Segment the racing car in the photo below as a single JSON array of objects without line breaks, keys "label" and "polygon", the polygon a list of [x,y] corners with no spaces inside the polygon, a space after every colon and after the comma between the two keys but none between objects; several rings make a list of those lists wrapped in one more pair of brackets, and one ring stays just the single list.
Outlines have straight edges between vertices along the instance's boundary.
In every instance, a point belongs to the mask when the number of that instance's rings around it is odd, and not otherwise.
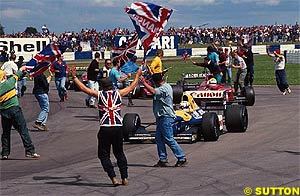
[{"label": "racing car", "polygon": [[[228,132],[245,132],[248,126],[248,114],[246,106],[253,105],[255,101],[255,95],[254,91],[252,87],[246,87],[242,93],[242,95],[236,96],[233,91],[230,85],[222,84],[217,84],[216,79],[212,75],[203,73],[201,74],[194,74],[184,75],[185,79],[186,78],[192,79],[205,78],[205,80],[199,84],[197,82],[186,83],[184,79],[182,83],[181,82],[182,87],[178,85],[177,91],[175,93],[176,88],[173,88],[174,103],[178,98],[183,91],[182,89],[187,90],[182,94],[187,94],[191,96],[194,100],[197,105],[202,109],[209,112],[213,111],[223,118],[224,126]],[[194,88],[196,90],[188,90]]]},{"label": "racing car", "polygon": [[[215,112],[206,112],[197,106],[193,99],[191,95],[187,94],[183,94],[181,104],[175,108],[176,119],[172,127],[173,131],[174,137],[177,141],[193,143],[198,141],[202,139],[205,141],[217,141],[220,135],[223,128],[223,121],[222,116],[218,116]],[[138,114],[134,113],[126,113],[123,119],[123,133],[124,141],[135,143],[139,143],[144,141],[148,141],[155,142],[155,127],[151,132],[150,127],[156,124],[154,123],[143,124]]]},{"label": "racing car", "polygon": [[[173,88],[173,96],[174,102],[178,104],[183,92],[187,91],[193,97],[196,102],[200,107],[219,106],[223,106],[230,105],[234,103],[242,104],[248,106],[253,106],[255,102],[255,94],[254,90],[252,86],[246,86],[239,95],[235,94],[233,89],[232,89],[231,85],[225,84],[218,84],[213,75],[205,73],[196,73],[194,74],[182,74],[182,80],[177,82],[176,88]],[[203,79],[205,80],[199,83],[199,79]],[[192,82],[188,82],[192,80]]]}]

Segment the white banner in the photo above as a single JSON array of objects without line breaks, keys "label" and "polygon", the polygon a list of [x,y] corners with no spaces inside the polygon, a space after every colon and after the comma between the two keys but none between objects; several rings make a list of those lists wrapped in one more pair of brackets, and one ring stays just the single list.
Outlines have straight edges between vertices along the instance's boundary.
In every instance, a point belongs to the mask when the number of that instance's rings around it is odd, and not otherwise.
[{"label": "white banner", "polygon": [[47,45],[51,42],[50,41],[48,38],[0,38],[0,51],[1,51],[5,48],[7,48],[8,53],[13,50],[14,50],[16,55],[17,55],[17,60],[19,56],[23,56],[25,60],[23,61],[28,61],[35,55],[39,52]]}]

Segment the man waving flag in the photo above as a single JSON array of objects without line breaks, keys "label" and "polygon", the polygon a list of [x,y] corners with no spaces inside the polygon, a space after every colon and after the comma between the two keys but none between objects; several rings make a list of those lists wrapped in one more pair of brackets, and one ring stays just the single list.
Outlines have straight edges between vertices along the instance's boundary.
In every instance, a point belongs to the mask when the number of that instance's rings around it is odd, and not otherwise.
[{"label": "man waving flag", "polygon": [[153,43],[154,45],[156,38],[160,36],[163,30],[163,29],[166,25],[168,20],[171,15],[173,10],[162,7],[151,3],[141,2],[134,2],[136,3],[132,3],[130,7],[126,7],[125,10],[129,15],[129,16],[133,23],[137,32],[138,36],[141,41],[142,45],[144,48],[144,61],[147,55],[150,51]]},{"label": "man waving flag", "polygon": [[41,52],[37,54],[27,63],[26,64],[26,69],[29,73],[30,77],[34,77],[41,74],[42,73],[47,70],[51,62],[55,61],[57,55],[64,53],[66,49],[66,47],[57,45],[57,44],[53,42],[49,44],[48,44]]}]

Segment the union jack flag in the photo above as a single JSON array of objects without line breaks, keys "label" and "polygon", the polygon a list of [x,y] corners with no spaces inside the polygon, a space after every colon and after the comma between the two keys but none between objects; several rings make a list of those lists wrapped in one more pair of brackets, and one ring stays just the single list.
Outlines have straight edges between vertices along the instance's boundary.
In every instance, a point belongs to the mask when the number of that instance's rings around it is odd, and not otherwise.
[{"label": "union jack flag", "polygon": [[122,103],[121,96],[117,90],[114,90],[110,91],[99,91],[98,102],[99,102],[98,106],[100,118],[99,123],[100,121],[100,126],[122,126],[121,107]]},{"label": "union jack flag", "polygon": [[121,64],[122,65],[128,61],[135,55],[136,51],[136,47],[139,39],[137,35],[136,35],[130,40],[132,41],[128,41],[127,45],[126,43],[126,48],[122,50],[121,51],[121,52],[116,58],[120,60]]},{"label": "union jack flag", "polygon": [[51,62],[55,61],[57,55],[61,54],[65,51],[66,47],[62,46],[58,46],[55,42],[48,44],[41,52],[37,54],[27,63],[26,64],[26,69],[29,73],[30,77],[34,77],[39,75],[42,73],[47,70]]},{"label": "union jack flag", "polygon": [[151,50],[152,46],[155,42],[156,38],[160,36],[169,19],[173,11],[172,9],[168,9],[151,3],[141,2],[136,2],[131,4],[131,7],[126,7],[125,10],[129,15],[129,16],[133,23],[137,32],[138,36],[141,41],[142,45],[144,48],[144,61],[146,57],[146,56]]}]

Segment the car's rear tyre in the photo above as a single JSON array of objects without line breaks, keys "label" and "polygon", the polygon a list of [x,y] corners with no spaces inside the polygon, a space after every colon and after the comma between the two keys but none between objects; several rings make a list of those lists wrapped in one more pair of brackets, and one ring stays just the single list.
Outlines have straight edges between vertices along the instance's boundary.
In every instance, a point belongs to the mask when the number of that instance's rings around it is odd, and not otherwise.
[{"label": "car's rear tyre", "polygon": [[255,102],[255,95],[254,88],[251,86],[246,86],[244,89],[244,93],[246,100],[246,101],[245,105],[248,106],[253,106]]},{"label": "car's rear tyre", "polygon": [[248,124],[248,115],[246,106],[242,105],[230,105],[229,107],[228,105],[225,111],[225,122],[226,128],[228,132],[244,132],[247,130]]},{"label": "car's rear tyre", "polygon": [[212,112],[207,112],[203,114],[202,120],[203,118],[202,125],[201,133],[205,141],[217,141],[220,135],[220,130],[218,117],[216,113]]},{"label": "car's rear tyre", "polygon": [[178,104],[182,101],[181,100],[183,94],[183,90],[182,86],[177,85],[173,85],[175,86],[172,86],[173,92],[173,102],[174,104]]},{"label": "car's rear tyre", "polygon": [[140,126],[141,125],[141,121],[139,115],[135,113],[126,113],[123,119],[123,137],[124,141],[128,141],[130,135],[134,135]]}]

